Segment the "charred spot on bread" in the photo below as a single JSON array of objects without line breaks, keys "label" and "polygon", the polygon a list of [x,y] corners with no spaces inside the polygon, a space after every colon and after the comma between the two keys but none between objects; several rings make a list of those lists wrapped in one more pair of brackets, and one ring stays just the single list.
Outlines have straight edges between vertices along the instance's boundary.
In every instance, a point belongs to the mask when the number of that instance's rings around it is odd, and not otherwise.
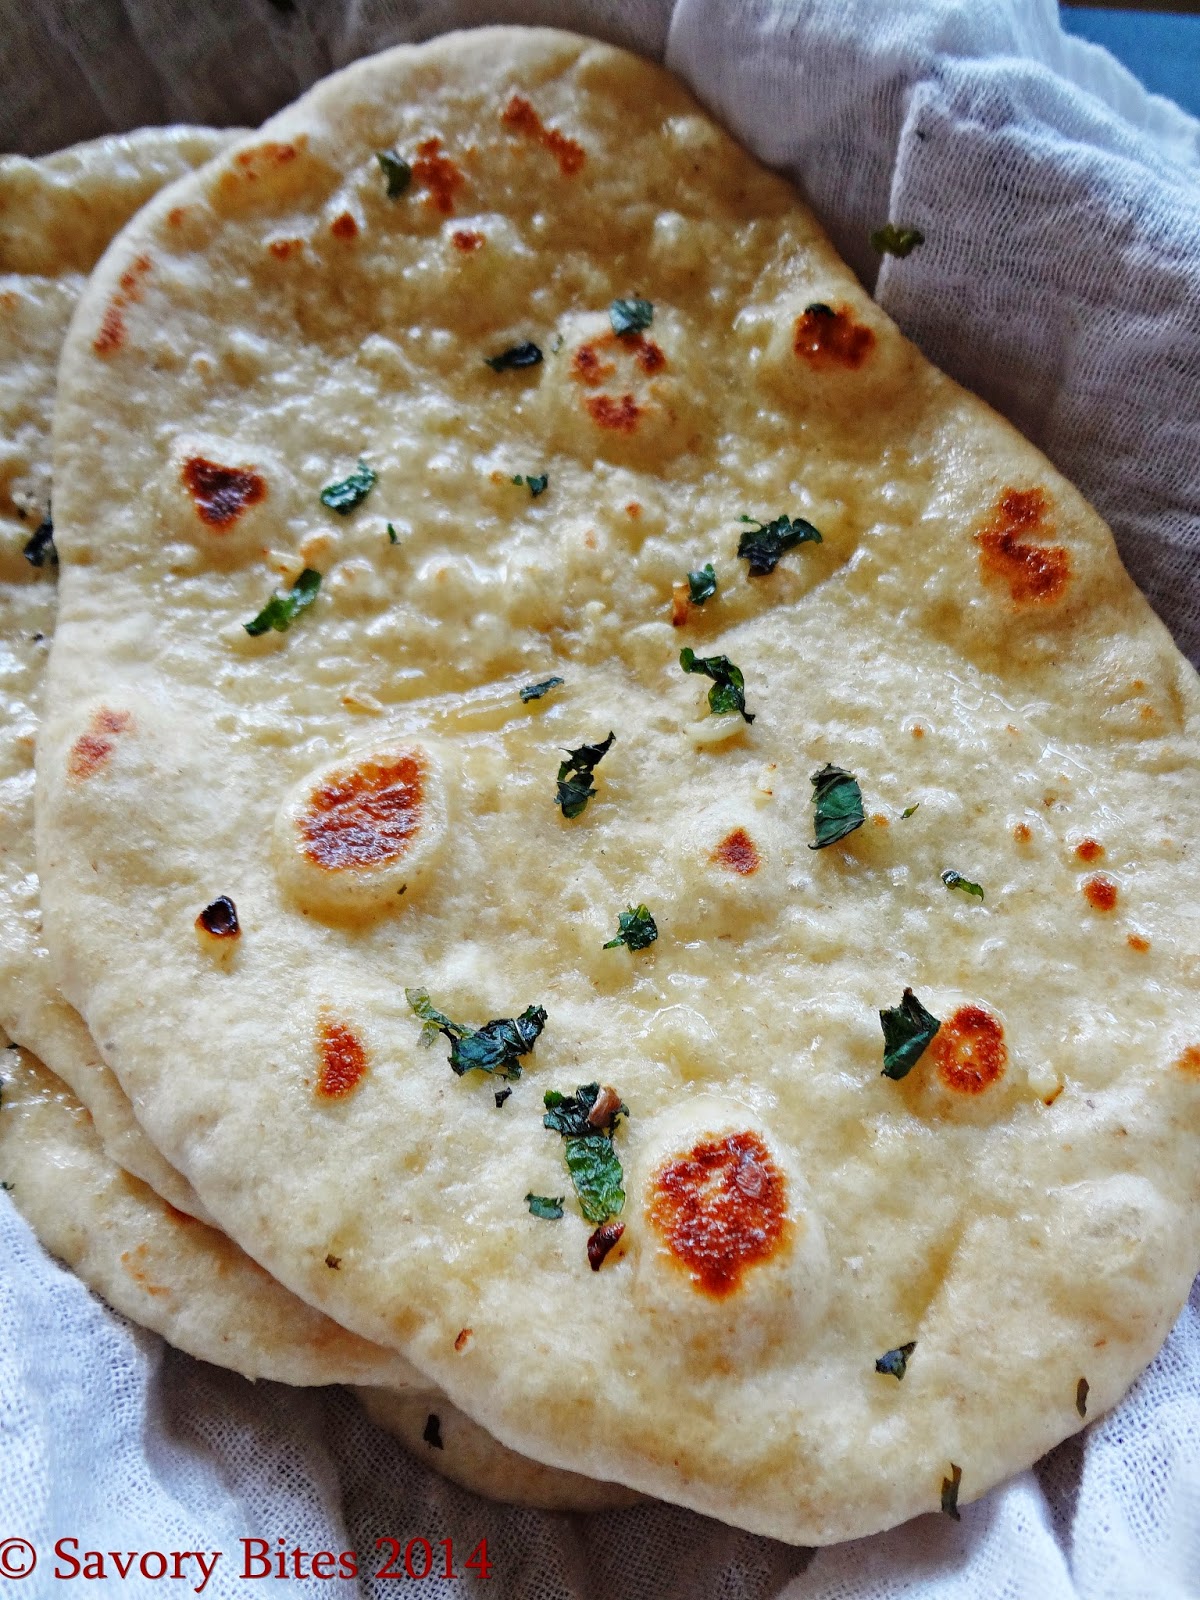
[{"label": "charred spot on bread", "polygon": [[1046,527],[1050,501],[1043,489],[1006,489],[998,501],[989,522],[974,535],[980,549],[981,570],[985,580],[1005,584],[1015,605],[1024,606],[1054,602],[1064,593],[1070,574],[1070,557],[1065,547],[1030,542],[1029,535]]},{"label": "charred spot on bread", "polygon": [[225,533],[249,507],[257,504],[266,498],[267,486],[260,473],[238,467],[229,467],[200,456],[191,456],[183,462],[180,474],[181,481],[191,496],[199,518],[216,532]]},{"label": "charred spot on bread", "polygon": [[115,711],[102,706],[93,713],[86,730],[73,743],[67,762],[68,775],[78,782],[94,776],[106,766],[116,746],[116,738],[132,726],[132,714],[127,711]]},{"label": "charred spot on bread", "polygon": [[930,1053],[942,1085],[957,1093],[975,1095],[983,1092],[1003,1076],[1007,1062],[1007,1052],[1002,1025],[989,1011],[975,1004],[959,1008],[944,1021],[930,1045]]},{"label": "charred spot on bread", "polygon": [[360,1037],[345,1021],[327,1011],[322,1013],[318,1023],[318,1049],[319,1065],[316,1093],[320,1099],[343,1099],[357,1089],[367,1070],[368,1062],[366,1049]]},{"label": "charred spot on bread", "polygon": [[877,341],[872,329],[856,321],[851,310],[847,306],[834,307],[818,301],[807,306],[795,323],[793,333],[793,349],[796,356],[816,368],[841,367],[855,370],[867,360]]},{"label": "charred spot on bread", "polygon": [[735,1293],[747,1269],[772,1257],[783,1244],[788,1230],[786,1181],[763,1140],[751,1131],[699,1139],[690,1150],[663,1163],[651,1178],[646,1204],[647,1218],[699,1291],[717,1299]]}]

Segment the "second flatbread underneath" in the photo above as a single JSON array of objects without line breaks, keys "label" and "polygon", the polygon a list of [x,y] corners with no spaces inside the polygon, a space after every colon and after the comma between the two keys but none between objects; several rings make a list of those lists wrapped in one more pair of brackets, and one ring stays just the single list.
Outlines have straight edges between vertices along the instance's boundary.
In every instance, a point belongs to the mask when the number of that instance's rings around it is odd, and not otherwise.
[{"label": "second flatbread underneath", "polygon": [[[12,1045],[1,1057],[0,1170],[18,1209],[44,1245],[115,1309],[183,1351],[246,1376],[303,1386],[343,1383],[359,1385],[370,1416],[443,1476],[489,1498],[547,1509],[600,1510],[627,1504],[640,1497],[618,1486],[600,1483],[517,1456],[468,1420],[399,1356],[354,1335],[288,1293],[219,1231],[176,1210],[140,1181],[117,1168],[98,1141],[89,1114],[36,1058]],[[442,1444],[435,1449],[422,1438],[430,1415],[438,1417]]]}]

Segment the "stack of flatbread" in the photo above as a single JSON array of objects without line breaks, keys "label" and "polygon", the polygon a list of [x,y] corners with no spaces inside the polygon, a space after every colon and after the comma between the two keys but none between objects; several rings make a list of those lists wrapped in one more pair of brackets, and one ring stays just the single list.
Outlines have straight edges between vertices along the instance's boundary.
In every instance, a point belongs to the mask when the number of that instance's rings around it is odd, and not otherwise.
[{"label": "stack of flatbread", "polygon": [[115,1308],[194,1354],[258,1378],[359,1385],[369,1412],[447,1475],[503,1500],[586,1509],[652,1494],[793,1543],[831,1542],[967,1503],[1114,1404],[1159,1347],[1200,1265],[1200,868],[1190,846],[1200,803],[1200,685],[1124,571],[1102,521],[1027,441],[924,361],[864,293],[791,188],[750,159],[666,73],[629,54],[551,30],[489,29],[386,52],[335,74],[253,135],[162,129],[0,167],[2,878],[0,1178],[42,1240]]}]

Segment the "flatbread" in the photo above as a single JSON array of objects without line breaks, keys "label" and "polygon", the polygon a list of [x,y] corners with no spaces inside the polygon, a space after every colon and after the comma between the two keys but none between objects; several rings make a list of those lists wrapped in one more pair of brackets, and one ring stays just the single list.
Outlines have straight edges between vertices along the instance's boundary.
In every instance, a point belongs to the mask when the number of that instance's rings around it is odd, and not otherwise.
[{"label": "flatbread", "polygon": [[[437,1413],[446,1434],[429,1464],[465,1487],[498,1499],[553,1509],[597,1510],[630,1503],[631,1492],[525,1461],[468,1422],[398,1354],[361,1340],[297,1300],[202,1218],[203,1209],[187,1181],[150,1145],[116,1079],[102,1061],[82,1021],[54,987],[41,935],[33,845],[32,756],[43,672],[57,609],[53,566],[25,560],[23,550],[50,507],[50,427],[58,352],[85,275],[116,231],[157,189],[208,159],[234,137],[214,129],[144,129],[38,159],[0,158],[0,411],[7,448],[5,498],[0,510],[0,635],[4,648],[4,713],[0,721],[0,793],[5,827],[0,852],[0,1023],[35,1041],[86,1098],[86,1109],[38,1060],[14,1046],[3,1063],[5,1116],[0,1116],[0,1159],[19,1209],[43,1242],[111,1305],[193,1355],[254,1377],[307,1386],[335,1382],[400,1386],[364,1390],[379,1421],[424,1455],[432,1448],[423,1438],[428,1416]],[[418,1384],[422,1422],[414,1433],[403,1392]]]},{"label": "flatbread", "polygon": [[[557,33],[489,29],[357,62],[141,214],[97,270],[74,323],[62,365],[55,466],[65,572],[39,778],[39,867],[58,974],[155,1139],[226,1229],[293,1290],[371,1339],[398,1344],[478,1424],[534,1458],[648,1491],[789,1541],[826,1543],[975,1497],[1113,1404],[1160,1344],[1200,1262],[1199,1061],[1198,682],[1128,578],[1100,519],[1024,439],[922,359],[862,292],[789,187],[755,165],[666,74],[629,55]],[[623,1166],[624,1235],[608,1256],[576,1199],[542,1096],[595,1082],[629,1107],[602,1162],[604,1134],[573,1158]],[[547,1016],[513,1091],[420,1045],[406,986],[461,1024]],[[853,773],[865,824],[816,850],[813,773]],[[943,1026],[903,1080],[883,1075],[882,1010],[924,1017]],[[246,632],[274,586],[320,570],[320,592],[285,631]],[[731,708],[738,688],[680,672],[680,645],[741,668],[747,721]],[[195,933],[196,912],[222,894],[236,902],[242,935],[217,949]],[[749,553],[788,537],[774,570],[755,576],[737,553],[744,515],[768,525]],[[703,605],[671,591],[711,559],[720,587]],[[378,151],[407,161],[413,181],[392,199]],[[602,946],[645,925],[645,904],[659,936],[644,950]],[[517,688],[554,675],[565,683],[525,702]]]},{"label": "flatbread", "polygon": [[398,1438],[412,1454],[464,1488],[505,1504],[523,1505],[551,1511],[592,1512],[625,1508],[641,1498],[636,1492],[611,1484],[602,1484],[573,1473],[545,1467],[502,1446],[440,1394],[411,1389],[401,1390],[363,1387],[356,1392],[372,1422]]},{"label": "flatbread", "polygon": [[56,571],[48,554],[35,566],[23,552],[51,511],[51,426],[56,372],[62,341],[87,275],[115,233],[157,190],[203,163],[232,141],[233,132],[175,126],[106,137],[40,159],[0,156],[0,1027],[48,1060],[90,1109],[104,1147],[117,1163],[140,1176],[178,1208],[199,1216],[205,1213],[190,1186],[146,1140],[118,1083],[101,1060],[77,1014],[60,998],[43,943],[33,841],[33,753],[43,675],[56,615]]}]

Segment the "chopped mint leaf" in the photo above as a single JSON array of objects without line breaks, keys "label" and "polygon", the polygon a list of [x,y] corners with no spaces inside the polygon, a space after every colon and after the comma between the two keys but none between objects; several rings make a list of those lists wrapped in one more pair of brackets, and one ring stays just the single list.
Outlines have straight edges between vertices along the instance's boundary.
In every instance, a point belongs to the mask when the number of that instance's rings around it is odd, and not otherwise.
[{"label": "chopped mint leaf", "polygon": [[22,547],[24,556],[31,565],[40,568],[48,563],[57,567],[59,560],[53,537],[53,522],[48,515]]},{"label": "chopped mint leaf", "polygon": [[542,1006],[530,1006],[516,1019],[495,1019],[461,1040],[451,1039],[450,1063],[456,1074],[461,1075],[473,1069],[513,1079],[521,1076],[517,1058],[531,1051],[547,1020],[547,1013]]},{"label": "chopped mint leaf", "polygon": [[755,714],[748,713],[745,708],[744,678],[740,669],[725,656],[698,658],[690,647],[684,647],[680,655],[680,666],[684,672],[705,675],[714,681],[708,695],[709,711],[714,714],[739,713],[748,725],[755,720]]},{"label": "chopped mint leaf", "polygon": [[407,189],[411,181],[412,173],[410,165],[393,151],[376,151],[376,158],[385,177],[387,197],[392,200],[400,197]]},{"label": "chopped mint leaf", "polygon": [[946,869],[941,874],[941,879],[948,889],[957,889],[982,901],[985,899],[984,891],[980,885],[966,878],[960,873],[952,869]]},{"label": "chopped mint leaf", "polygon": [[457,1076],[476,1070],[514,1080],[522,1075],[518,1058],[531,1051],[545,1024],[548,1015],[542,1006],[530,1006],[516,1019],[493,1019],[478,1029],[454,1022],[431,1004],[427,991],[421,989],[405,989],[405,996],[411,1008],[424,1023],[421,1039],[423,1044],[431,1044],[439,1031],[451,1042],[449,1062]]},{"label": "chopped mint leaf", "polygon": [[613,1146],[613,1136],[627,1110],[614,1089],[593,1083],[581,1086],[574,1096],[565,1096],[557,1091],[546,1091],[544,1125],[566,1138],[565,1158],[585,1219],[602,1224],[623,1209],[625,1198],[622,1166]]},{"label": "chopped mint leaf", "polygon": [[653,318],[653,304],[647,300],[638,298],[619,298],[612,301],[609,308],[610,323],[615,334],[622,335],[641,332],[651,325]]},{"label": "chopped mint leaf", "polygon": [[512,479],[513,484],[519,486],[523,484],[529,488],[532,498],[536,498],[547,489],[549,480],[548,474],[536,475],[523,475],[517,474]]},{"label": "chopped mint leaf", "polygon": [[901,1381],[905,1375],[908,1361],[916,1347],[916,1340],[888,1351],[875,1362],[875,1370],[880,1373],[892,1376]]},{"label": "chopped mint leaf", "polygon": [[440,1430],[440,1422],[437,1415],[432,1413],[428,1415],[422,1437],[424,1441],[432,1447],[440,1449],[444,1448]]},{"label": "chopped mint leaf", "polygon": [[744,514],[739,520],[754,525],[740,536],[737,555],[748,560],[750,576],[764,576],[773,572],[781,556],[787,551],[804,542],[823,542],[821,533],[806,519],[783,514],[765,524]]},{"label": "chopped mint leaf", "polygon": [[912,816],[919,807],[920,802],[916,802],[906,808],[901,815],[901,819],[904,820]]},{"label": "chopped mint leaf", "polygon": [[900,227],[890,222],[870,233],[870,241],[872,248],[881,255],[886,253],[901,258],[907,257],[914,249],[924,243],[924,234],[918,229],[911,227]]},{"label": "chopped mint leaf", "polygon": [[346,516],[361,504],[377,481],[377,473],[360,458],[358,468],[344,479],[330,484],[321,491],[320,499],[322,504],[341,515]]},{"label": "chopped mint leaf", "polygon": [[618,915],[618,935],[603,945],[604,950],[624,944],[629,951],[638,951],[647,947],[658,939],[658,931],[654,918],[645,905],[640,903],[636,908],[632,907]]},{"label": "chopped mint leaf", "polygon": [[496,1108],[500,1109],[511,1096],[512,1092],[511,1088],[506,1087],[496,1091],[495,1096],[494,1095]]},{"label": "chopped mint leaf", "polygon": [[611,732],[606,739],[597,744],[583,746],[567,751],[567,760],[561,763],[558,772],[556,802],[560,807],[565,818],[572,819],[580,815],[596,792],[591,780],[596,766],[614,742],[615,734]]},{"label": "chopped mint leaf", "polygon": [[444,1032],[454,1037],[462,1038],[472,1030],[468,1027],[455,1023],[431,1004],[426,989],[405,989],[405,997],[411,1008],[424,1023],[420,1039],[421,1046],[428,1048],[435,1043],[439,1032]]},{"label": "chopped mint leaf", "polygon": [[698,570],[688,572],[687,577],[689,588],[689,596],[691,603],[699,605],[703,604],[716,593],[718,586],[714,568],[711,562]]},{"label": "chopped mint leaf", "polygon": [[569,1139],[565,1147],[565,1160],[579,1199],[581,1212],[588,1221],[602,1223],[622,1211],[625,1200],[622,1165],[610,1137],[603,1134],[591,1135]]},{"label": "chopped mint leaf", "polygon": [[1086,1418],[1087,1402],[1090,1386],[1086,1377],[1079,1377],[1076,1392],[1076,1409],[1081,1418]]},{"label": "chopped mint leaf", "polygon": [[564,1197],[557,1197],[553,1198],[527,1193],[525,1200],[531,1215],[544,1220],[557,1220],[563,1216],[563,1203]]},{"label": "chopped mint leaf", "polygon": [[12,1192],[14,1188],[14,1184],[9,1181],[0,1181],[0,1191],[7,1192]]},{"label": "chopped mint leaf", "polygon": [[394,545],[399,542],[398,536],[392,523],[389,521],[386,525],[386,529],[390,544]]},{"label": "chopped mint leaf", "polygon": [[821,849],[835,843],[864,824],[864,815],[860,785],[851,773],[827,763],[823,769],[812,775],[815,842],[809,845],[809,849]]},{"label": "chopped mint leaf", "polygon": [[539,364],[543,359],[541,349],[531,341],[523,341],[491,357],[484,358],[487,365],[495,372],[525,369]]},{"label": "chopped mint leaf", "polygon": [[527,703],[541,698],[551,690],[563,684],[565,680],[561,677],[553,676],[545,680],[527,685],[520,689],[519,695],[522,702]]},{"label": "chopped mint leaf", "polygon": [[314,569],[305,568],[287,593],[276,592],[256,617],[244,625],[245,631],[252,636],[258,636],[272,629],[279,632],[287,631],[297,616],[315,600],[321,584],[321,574]]},{"label": "chopped mint leaf", "polygon": [[957,1521],[961,1520],[957,1505],[959,1488],[962,1474],[960,1466],[951,1463],[951,1477],[943,1479],[941,1494],[941,1511]]},{"label": "chopped mint leaf", "polygon": [[915,1065],[939,1030],[942,1023],[923,1007],[910,988],[905,988],[900,1006],[881,1010],[879,1014],[884,1036],[884,1063],[881,1074],[895,1081],[903,1079]]}]

